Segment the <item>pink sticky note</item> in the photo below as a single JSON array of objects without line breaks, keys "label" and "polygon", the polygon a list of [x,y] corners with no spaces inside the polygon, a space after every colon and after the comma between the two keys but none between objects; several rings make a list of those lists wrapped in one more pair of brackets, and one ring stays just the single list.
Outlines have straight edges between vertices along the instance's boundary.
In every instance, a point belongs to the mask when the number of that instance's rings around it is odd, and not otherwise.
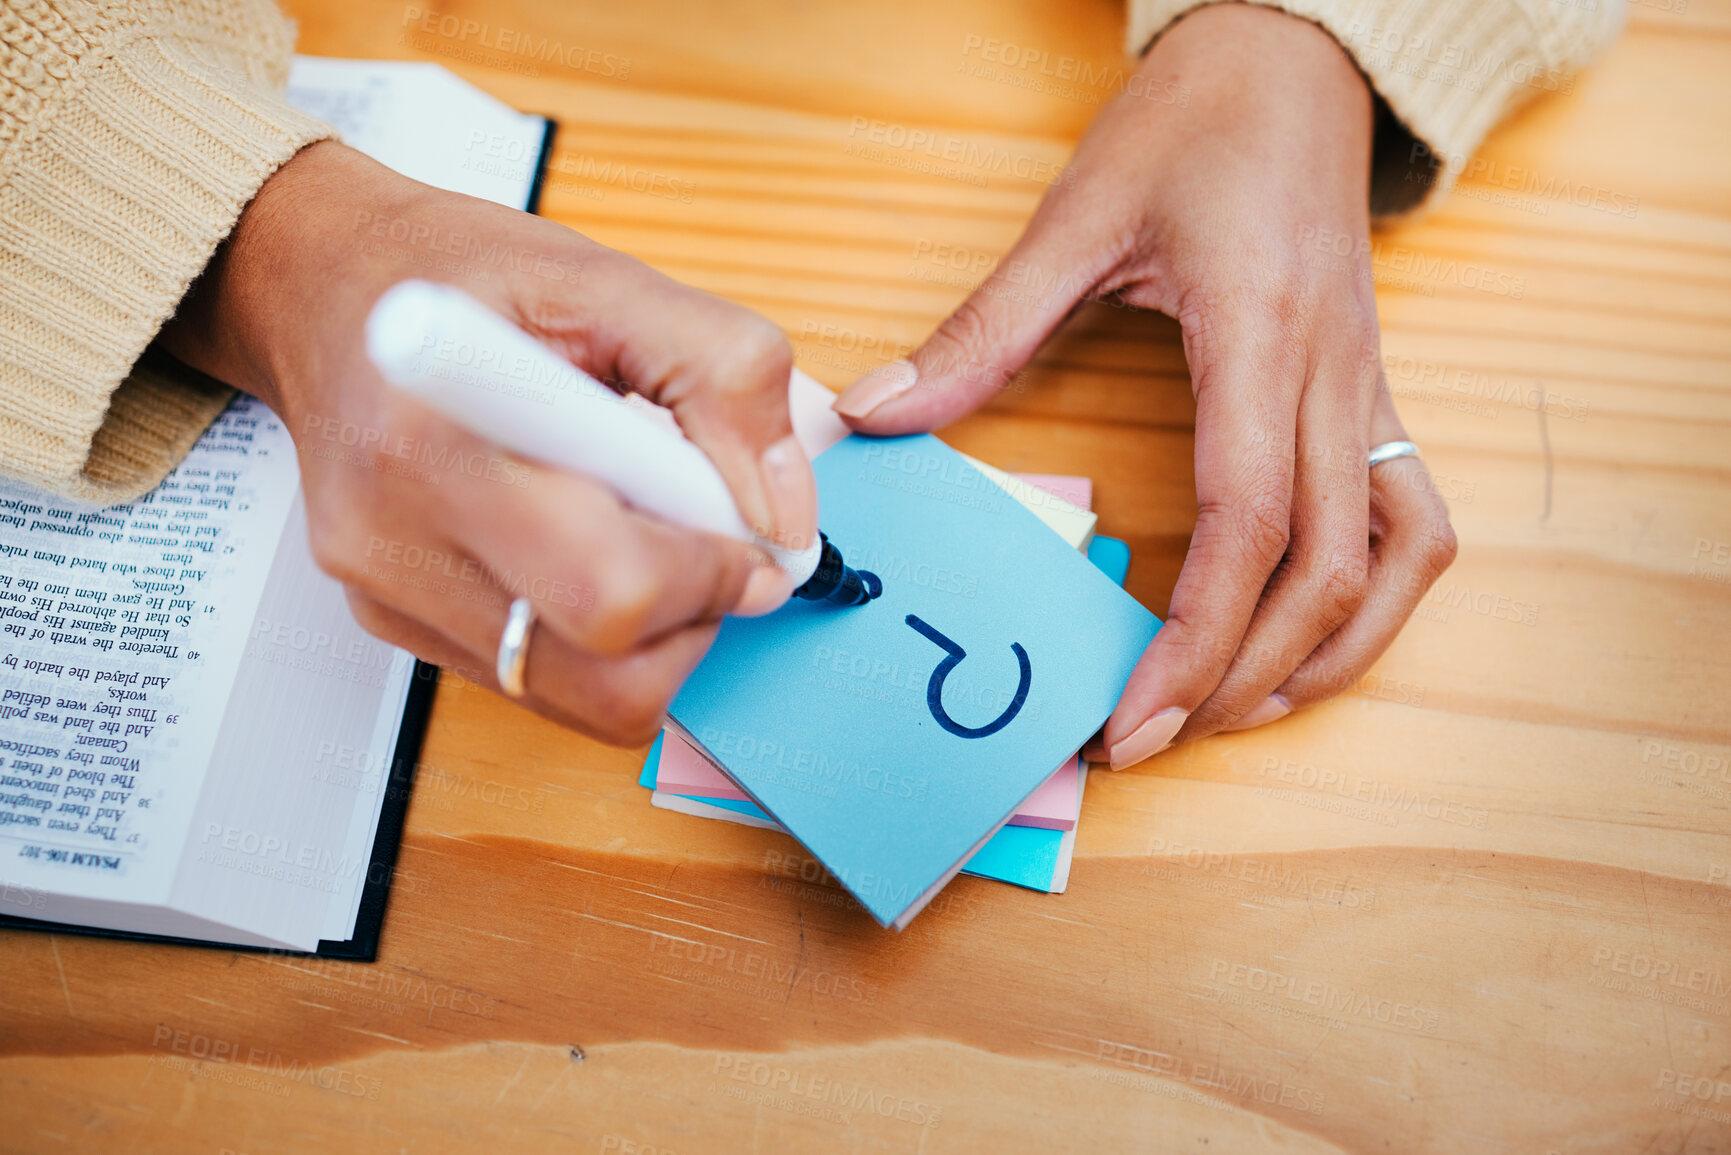
[{"label": "pink sticky note", "polygon": [[1091,510],[1092,478],[1066,475],[1052,475],[1028,473],[1017,473],[1018,478],[1083,510]]},{"label": "pink sticky note", "polygon": [[[750,801],[748,796],[681,737],[665,730],[655,788],[661,792],[738,801]],[[1080,768],[1079,758],[1072,757],[1018,807],[1008,824],[1062,830],[1073,829],[1080,812],[1076,783]]]},{"label": "pink sticky note", "polygon": [[1016,812],[1009,820],[1010,825],[1063,830],[1074,830],[1079,812],[1079,794],[1077,783],[1080,772],[1080,757],[1072,757],[1019,805]]},{"label": "pink sticky note", "polygon": [[664,729],[660,762],[657,772],[656,789],[664,792],[749,802],[748,796],[681,737]]}]

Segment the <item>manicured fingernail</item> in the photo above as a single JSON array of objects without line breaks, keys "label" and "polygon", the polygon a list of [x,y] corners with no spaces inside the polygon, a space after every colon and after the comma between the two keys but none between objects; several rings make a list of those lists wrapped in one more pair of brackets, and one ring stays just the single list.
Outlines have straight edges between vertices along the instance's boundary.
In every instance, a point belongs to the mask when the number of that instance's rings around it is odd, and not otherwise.
[{"label": "manicured fingernail", "polygon": [[1224,732],[1238,731],[1253,728],[1278,720],[1291,712],[1292,708],[1289,702],[1281,695],[1276,693],[1269,696],[1231,725],[1223,728]]},{"label": "manicured fingernail", "polygon": [[795,587],[794,579],[776,565],[762,565],[754,568],[747,581],[743,595],[732,612],[735,616],[752,617],[768,614],[779,608],[790,598]]},{"label": "manicured fingernail", "polygon": [[832,404],[832,409],[841,416],[862,419],[887,402],[909,391],[915,384],[918,376],[916,367],[908,360],[898,360],[874,370],[858,380],[841,394]]},{"label": "manicured fingernail", "polygon": [[811,468],[796,437],[790,434],[764,450],[759,461],[773,520],[773,527],[752,528],[775,545],[788,550],[803,550],[816,541],[818,502]]},{"label": "manicured fingernail", "polygon": [[1189,712],[1176,707],[1170,707],[1156,713],[1147,719],[1130,734],[1109,748],[1110,769],[1120,770],[1136,764],[1167,748],[1189,716]]}]

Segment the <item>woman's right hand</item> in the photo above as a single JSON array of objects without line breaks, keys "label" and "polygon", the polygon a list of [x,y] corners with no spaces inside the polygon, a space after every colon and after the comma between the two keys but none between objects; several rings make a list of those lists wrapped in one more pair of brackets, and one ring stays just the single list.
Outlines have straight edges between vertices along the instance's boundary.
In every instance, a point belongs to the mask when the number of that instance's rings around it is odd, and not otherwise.
[{"label": "woman's right hand", "polygon": [[816,539],[816,483],[792,431],[787,403],[791,350],[778,328],[752,311],[683,285],[553,222],[408,180],[339,143],[325,142],[304,149],[267,181],[159,341],[180,359],[265,400],[285,422],[297,444],[314,556],[342,584],[357,620],[373,634],[489,687],[509,604],[516,596],[531,596],[539,619],[529,650],[526,703],[553,719],[614,744],[639,745],[653,736],[674,693],[704,654],[724,613],[767,613],[790,595],[792,583],[761,551],[736,541],[674,527],[624,506],[608,487],[575,473],[521,461],[384,383],[364,354],[363,323],[373,303],[388,286],[412,276],[458,285],[601,381],[621,382],[668,409],[721,470],[746,521],[763,537],[796,549]]}]

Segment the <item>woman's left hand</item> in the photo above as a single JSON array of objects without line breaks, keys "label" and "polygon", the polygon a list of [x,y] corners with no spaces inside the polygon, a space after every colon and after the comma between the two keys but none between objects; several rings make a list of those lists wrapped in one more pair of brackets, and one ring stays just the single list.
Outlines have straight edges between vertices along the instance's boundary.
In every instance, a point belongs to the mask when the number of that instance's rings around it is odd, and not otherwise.
[{"label": "woman's left hand", "polygon": [[[1082,301],[1107,295],[1179,320],[1195,393],[1197,523],[1165,623],[1134,672],[1103,733],[1103,751],[1115,769],[1138,762],[1178,740],[1265,723],[1352,686],[1388,646],[1456,549],[1448,515],[1422,463],[1410,456],[1368,469],[1369,446],[1406,438],[1382,377],[1370,261],[1368,192],[1373,96],[1343,49],[1321,28],[1276,10],[1226,2],[1197,10],[1161,35],[1130,88],[1101,112],[1081,142],[1065,180],[1052,187],[1013,250],[911,359],[881,369],[852,386],[834,405],[855,429],[878,435],[932,430],[984,404],[1023,367],[1059,323]],[[1044,295],[1029,292],[1028,282],[1057,286]],[[1185,102],[1148,98],[1186,92]]]}]

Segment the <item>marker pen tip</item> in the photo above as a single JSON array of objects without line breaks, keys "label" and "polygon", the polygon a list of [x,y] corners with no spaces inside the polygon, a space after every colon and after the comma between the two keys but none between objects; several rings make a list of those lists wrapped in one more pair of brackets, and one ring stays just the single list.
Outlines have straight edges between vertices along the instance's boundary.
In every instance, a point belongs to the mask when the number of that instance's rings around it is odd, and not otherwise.
[{"label": "marker pen tip", "polygon": [[820,534],[822,555],[811,578],[794,591],[794,596],[805,600],[825,603],[838,607],[850,607],[862,605],[882,595],[882,582],[876,574],[868,570],[856,570],[846,565],[840,552],[825,534]]}]

